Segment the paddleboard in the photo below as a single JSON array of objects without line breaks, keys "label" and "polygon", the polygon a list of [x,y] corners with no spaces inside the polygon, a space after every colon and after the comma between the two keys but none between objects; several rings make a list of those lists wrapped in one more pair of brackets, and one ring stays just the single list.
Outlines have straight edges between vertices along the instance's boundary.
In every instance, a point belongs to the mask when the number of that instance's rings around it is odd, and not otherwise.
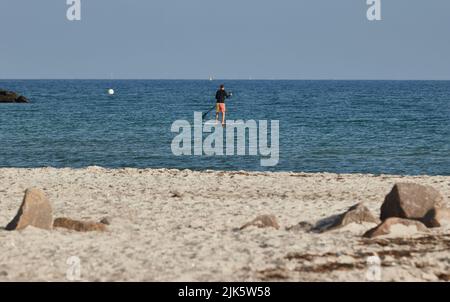
[{"label": "paddleboard", "polygon": [[[220,125],[221,123],[221,121],[218,121],[213,120],[209,121],[204,121],[203,124],[206,125]],[[233,125],[244,125],[244,122],[228,122],[227,124],[227,122],[224,124]]]}]

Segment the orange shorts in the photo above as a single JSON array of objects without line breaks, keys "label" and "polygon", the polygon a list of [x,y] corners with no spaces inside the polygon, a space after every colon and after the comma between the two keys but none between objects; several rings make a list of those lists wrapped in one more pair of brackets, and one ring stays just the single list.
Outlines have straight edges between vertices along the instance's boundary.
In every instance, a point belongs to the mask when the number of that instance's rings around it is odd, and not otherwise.
[{"label": "orange shorts", "polygon": [[226,112],[226,108],[224,103],[216,103],[216,113],[220,113],[218,112],[224,113]]}]

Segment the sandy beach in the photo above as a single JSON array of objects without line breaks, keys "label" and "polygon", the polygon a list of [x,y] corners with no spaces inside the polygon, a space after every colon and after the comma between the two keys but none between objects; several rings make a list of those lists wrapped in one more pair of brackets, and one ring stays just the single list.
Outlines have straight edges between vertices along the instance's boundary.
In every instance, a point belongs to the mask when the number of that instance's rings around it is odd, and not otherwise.
[{"label": "sandy beach", "polygon": [[[368,269],[367,258],[375,253],[381,257],[382,281],[433,281],[446,280],[450,273],[450,230],[446,228],[433,229],[426,233],[417,233],[399,238],[363,239],[361,235],[373,226],[352,224],[341,229],[318,234],[309,232],[300,228],[286,229],[303,221],[314,223],[321,219],[340,213],[359,202],[363,202],[378,217],[385,196],[396,182],[412,182],[429,185],[440,191],[448,205],[450,194],[450,177],[430,176],[407,177],[383,175],[344,175],[332,174],[221,172],[160,169],[107,169],[92,167],[84,169],[22,169],[10,168],[0,169],[0,226],[4,228],[15,215],[27,188],[34,187],[44,190],[51,202],[55,217],[70,217],[74,219],[96,221],[108,217],[111,221],[107,232],[82,233],[61,229],[50,231],[29,227],[22,231],[0,230],[0,281],[67,281],[68,257],[79,257],[81,266],[81,281],[359,281],[365,281]],[[280,225],[280,229],[251,227],[244,230],[237,230],[245,223],[262,214],[274,214]]]}]

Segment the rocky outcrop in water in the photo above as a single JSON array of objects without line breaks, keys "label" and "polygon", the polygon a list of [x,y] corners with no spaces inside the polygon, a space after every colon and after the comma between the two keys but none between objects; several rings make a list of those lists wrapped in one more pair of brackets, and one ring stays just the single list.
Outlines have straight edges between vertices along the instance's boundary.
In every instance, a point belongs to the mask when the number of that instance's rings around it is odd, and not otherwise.
[{"label": "rocky outcrop in water", "polygon": [[4,90],[0,90],[0,103],[29,103],[29,100],[25,97],[17,94],[17,93],[9,91]]}]

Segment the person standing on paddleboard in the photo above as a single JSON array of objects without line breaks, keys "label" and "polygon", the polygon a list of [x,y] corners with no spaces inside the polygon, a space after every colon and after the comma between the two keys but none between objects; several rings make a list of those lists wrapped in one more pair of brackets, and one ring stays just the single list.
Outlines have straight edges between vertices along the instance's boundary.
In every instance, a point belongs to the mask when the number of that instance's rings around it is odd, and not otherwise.
[{"label": "person standing on paddleboard", "polygon": [[225,101],[226,99],[231,97],[231,94],[228,94],[225,90],[225,86],[222,84],[219,89],[216,93],[216,121],[220,120],[219,119],[219,113],[222,113],[222,125],[225,125],[225,118],[226,110]]}]

